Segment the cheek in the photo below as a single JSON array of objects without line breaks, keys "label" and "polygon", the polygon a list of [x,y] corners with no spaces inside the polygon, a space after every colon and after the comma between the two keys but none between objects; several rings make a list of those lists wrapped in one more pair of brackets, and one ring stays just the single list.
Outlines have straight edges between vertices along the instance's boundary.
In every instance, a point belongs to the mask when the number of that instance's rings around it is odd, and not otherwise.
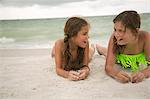
[{"label": "cheek", "polygon": [[123,36],[125,35],[121,34],[114,33],[115,38],[118,39],[123,39]]},{"label": "cheek", "polygon": [[75,40],[78,42],[82,42],[84,40],[83,36],[77,36],[79,37]]},{"label": "cheek", "polygon": [[124,38],[125,41],[131,41],[132,38],[134,38],[130,35],[125,35]]},{"label": "cheek", "polygon": [[80,45],[82,43],[82,39],[80,39],[80,37],[76,38],[75,41],[76,45]]}]

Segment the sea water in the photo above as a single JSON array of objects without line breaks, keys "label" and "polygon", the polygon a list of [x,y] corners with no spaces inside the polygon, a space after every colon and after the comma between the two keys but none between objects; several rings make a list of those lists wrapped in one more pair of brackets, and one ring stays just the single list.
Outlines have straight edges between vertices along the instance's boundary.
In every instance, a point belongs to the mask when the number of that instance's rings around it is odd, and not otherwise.
[{"label": "sea water", "polygon": [[[56,40],[64,37],[64,25],[68,18],[51,18],[47,19],[34,19],[14,20],[0,20],[0,49],[11,49],[9,48],[19,49],[24,48],[22,49],[35,48],[52,48]],[[107,47],[109,39],[110,36],[113,31],[113,22],[112,22],[115,16],[116,15],[111,15],[109,16],[100,16],[86,17],[87,20],[90,24],[89,39],[90,43],[96,44],[96,43],[100,44],[105,47]],[[150,13],[146,13],[144,14],[140,14],[141,18],[141,29],[150,32]]]}]

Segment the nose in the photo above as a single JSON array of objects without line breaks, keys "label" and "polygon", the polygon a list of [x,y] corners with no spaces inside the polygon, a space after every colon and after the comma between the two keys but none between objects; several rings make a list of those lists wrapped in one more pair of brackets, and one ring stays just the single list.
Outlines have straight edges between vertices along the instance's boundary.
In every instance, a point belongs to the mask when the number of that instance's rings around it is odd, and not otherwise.
[{"label": "nose", "polygon": [[116,37],[120,37],[120,33],[116,31],[115,30],[114,34]]},{"label": "nose", "polygon": [[88,34],[85,35],[85,36],[88,40],[90,38]]}]

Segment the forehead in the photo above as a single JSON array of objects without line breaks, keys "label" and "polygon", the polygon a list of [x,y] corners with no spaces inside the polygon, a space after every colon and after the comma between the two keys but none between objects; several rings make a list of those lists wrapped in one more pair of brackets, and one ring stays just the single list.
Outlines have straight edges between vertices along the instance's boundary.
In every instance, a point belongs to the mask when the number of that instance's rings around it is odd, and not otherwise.
[{"label": "forehead", "polygon": [[114,23],[114,28],[117,29],[124,29],[125,27],[122,23],[121,21],[118,21]]},{"label": "forehead", "polygon": [[83,26],[82,26],[80,31],[88,32],[89,30],[89,26],[87,25]]}]

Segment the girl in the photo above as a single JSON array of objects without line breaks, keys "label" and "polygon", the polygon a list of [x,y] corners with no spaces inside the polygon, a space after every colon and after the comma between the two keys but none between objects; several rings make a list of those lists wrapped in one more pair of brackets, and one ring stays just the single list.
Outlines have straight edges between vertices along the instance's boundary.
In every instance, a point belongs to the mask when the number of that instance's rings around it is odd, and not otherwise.
[{"label": "girl", "polygon": [[[140,26],[141,22],[140,23],[140,18],[139,14],[135,11],[124,11],[115,17],[114,21],[113,19],[114,25],[114,32],[113,32],[109,41],[108,49],[107,54],[105,68],[107,74],[121,82],[126,83],[130,81],[133,83],[137,83],[142,81],[144,78],[148,78],[150,75],[150,66],[149,68],[150,62],[150,34],[147,32],[140,30]],[[115,63],[119,63],[125,69],[131,70],[133,72],[131,76],[123,71],[116,69],[116,67]],[[97,46],[98,51],[101,52],[100,50],[101,50],[100,46]]]},{"label": "girl", "polygon": [[[78,17],[72,17],[68,19],[65,25],[64,30],[65,35],[64,39],[57,40],[54,47],[53,46],[52,56],[55,56],[56,69],[56,73],[61,76],[67,78],[71,80],[80,80],[85,79],[88,75],[90,70],[88,66],[89,58],[89,48],[88,37],[89,39],[88,33],[89,29],[89,25],[86,20],[83,19]],[[94,53],[94,49],[90,49],[91,53],[90,54],[90,58]]]}]

